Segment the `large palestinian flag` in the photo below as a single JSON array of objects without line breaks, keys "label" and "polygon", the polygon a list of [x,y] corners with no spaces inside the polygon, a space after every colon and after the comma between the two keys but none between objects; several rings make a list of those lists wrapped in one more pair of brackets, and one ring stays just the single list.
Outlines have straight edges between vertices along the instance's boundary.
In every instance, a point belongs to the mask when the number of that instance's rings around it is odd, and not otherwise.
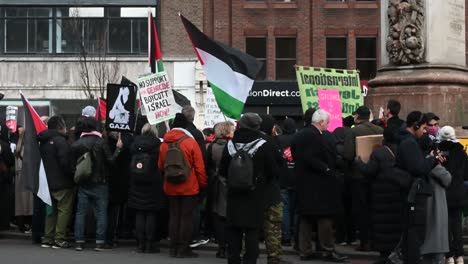
[{"label": "large palestinian flag", "polygon": [[22,169],[22,172],[25,183],[25,187],[40,198],[45,203],[51,206],[52,204],[47,179],[39,148],[39,144],[37,140],[37,134],[47,129],[47,127],[41,119],[26,97],[21,93],[25,116],[25,124],[24,147],[23,161],[24,165]]},{"label": "large palestinian flag", "polygon": [[261,64],[253,57],[238,50],[211,39],[203,33],[189,21],[181,15],[180,16],[199,60],[202,65],[209,84],[213,91],[216,100],[220,109],[227,117],[239,119],[243,110],[245,102],[252,87],[255,78],[261,68]]}]

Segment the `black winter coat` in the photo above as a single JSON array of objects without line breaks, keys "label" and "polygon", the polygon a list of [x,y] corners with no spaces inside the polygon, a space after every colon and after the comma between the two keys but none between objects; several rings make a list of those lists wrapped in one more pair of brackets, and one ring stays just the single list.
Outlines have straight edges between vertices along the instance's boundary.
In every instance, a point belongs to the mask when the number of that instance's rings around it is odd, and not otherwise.
[{"label": "black winter coat", "polygon": [[303,215],[324,216],[335,216],[342,213],[342,206],[339,182],[334,172],[333,164],[336,158],[335,146],[331,143],[330,138],[326,139],[316,127],[309,127],[303,129],[296,134],[291,145],[292,154],[295,161],[295,169],[297,185],[296,184],[297,198],[297,204],[299,213]]},{"label": "black winter coat", "polygon": [[437,164],[437,160],[433,157],[425,158],[424,154],[416,138],[405,129],[401,129],[400,132],[400,142],[398,146],[398,151],[396,163],[398,167],[408,172],[415,178],[422,178],[426,179],[431,171]]},{"label": "black winter coat", "polygon": [[398,183],[409,179],[396,179],[395,177],[403,176],[393,173],[392,169],[395,165],[395,155],[397,149],[383,146],[373,151],[367,164],[359,163],[358,167],[369,181],[371,186],[371,216],[373,249],[379,252],[391,252],[398,243],[403,229],[403,222],[405,198],[407,195],[407,190]]},{"label": "black winter coat", "polygon": [[[123,148],[121,149],[119,154],[115,161],[115,165],[111,167],[111,176],[113,176],[109,178],[109,202],[112,204],[120,204],[124,203],[128,200],[128,196],[130,180],[130,168],[131,154],[130,147],[133,142],[133,136],[128,133],[121,133],[121,139],[123,144]],[[109,138],[108,141],[111,152],[113,152],[116,150],[116,146],[117,140],[114,138]]]},{"label": "black winter coat", "polygon": [[93,174],[89,182],[82,183],[86,185],[90,183],[108,183],[110,169],[114,164],[116,159],[120,152],[117,148],[113,155],[106,141],[100,137],[95,135],[87,135],[89,136],[84,136],[79,139],[72,144],[72,150],[74,157],[74,165],[76,165],[78,158],[88,151],[92,150],[94,155],[93,156]]},{"label": "black winter coat", "polygon": [[272,174],[267,176],[267,180],[265,188],[266,202],[266,206],[267,208],[271,206],[276,205],[281,202],[280,182],[281,172],[287,169],[286,163],[282,156],[282,153],[279,146],[276,141],[272,137],[261,132],[261,137],[265,140],[274,148],[272,153],[275,161],[275,166],[279,169],[270,171]]},{"label": "black winter coat", "polygon": [[140,152],[149,153],[151,160],[148,174],[143,176],[141,175],[134,175],[130,174],[130,187],[128,201],[128,207],[139,210],[150,211],[154,211],[161,208],[163,199],[163,178],[157,166],[157,162],[159,158],[159,148],[161,144],[160,140],[157,138],[149,136],[137,136],[134,141],[130,149],[132,156]]},{"label": "black winter coat", "polygon": [[49,129],[42,132],[38,135],[38,140],[40,144],[40,151],[46,174],[49,190],[53,192],[74,187],[72,169],[72,162],[73,158],[71,148],[64,136],[54,129]]},{"label": "black winter coat", "polygon": [[286,166],[282,169],[280,177],[280,189],[294,189],[296,184],[296,179],[294,171],[294,160],[292,157],[291,148],[291,144],[294,138],[294,134],[288,134],[286,135],[282,135],[275,137],[280,148],[282,152],[284,161],[286,162]]},{"label": "black winter coat", "polygon": [[465,207],[468,204],[466,194],[466,189],[464,185],[464,181],[468,180],[468,158],[463,146],[459,143],[456,143],[448,141],[442,141],[439,145],[439,150],[446,152],[447,156],[447,162],[442,165],[449,171],[452,176],[452,180],[449,186],[446,191],[447,204],[449,209],[456,209]]},{"label": "black winter coat", "polygon": [[[259,148],[253,157],[254,168],[254,172],[258,179],[255,190],[248,192],[236,192],[228,189],[227,198],[227,223],[232,226],[248,228],[260,228],[263,222],[264,214],[266,207],[265,191],[266,183],[271,180],[270,178],[278,168],[275,161],[274,152],[274,146],[267,142]],[[243,128],[235,132],[233,139],[233,143],[249,143],[263,137],[261,132]],[[220,172],[221,176],[227,177],[228,168],[231,159],[227,146],[224,150],[220,166]]]}]

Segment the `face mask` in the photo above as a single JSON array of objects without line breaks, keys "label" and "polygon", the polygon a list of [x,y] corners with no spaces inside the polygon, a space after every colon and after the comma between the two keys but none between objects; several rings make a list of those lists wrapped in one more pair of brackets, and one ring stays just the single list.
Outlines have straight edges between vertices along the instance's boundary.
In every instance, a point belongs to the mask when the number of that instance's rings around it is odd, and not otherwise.
[{"label": "face mask", "polygon": [[430,127],[426,127],[426,130],[428,134],[434,136],[435,138],[438,134],[438,132],[439,128],[437,126],[434,126]]}]

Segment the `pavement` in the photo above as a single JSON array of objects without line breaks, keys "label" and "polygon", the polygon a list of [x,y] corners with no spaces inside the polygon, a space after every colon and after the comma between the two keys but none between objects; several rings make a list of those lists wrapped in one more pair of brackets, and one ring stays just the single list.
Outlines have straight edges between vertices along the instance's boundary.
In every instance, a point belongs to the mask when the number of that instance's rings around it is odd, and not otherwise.
[{"label": "pavement", "polygon": [[[215,264],[227,263],[226,259],[219,259],[215,258],[215,251],[198,249],[195,251],[200,255],[199,258],[189,259],[169,258],[167,248],[162,248],[160,254],[144,254],[136,253],[134,246],[123,246],[104,252],[97,252],[91,249],[86,249],[81,252],[76,251],[72,249],[62,249],[42,248],[38,245],[33,245],[29,240],[21,239],[8,239],[4,238],[0,240],[0,263],[5,264],[21,263],[24,264],[37,264],[41,263],[54,264],[91,264],[95,263],[104,264],[128,264],[132,263],[145,264],[163,263],[172,264],[182,264],[186,263],[197,264]],[[324,264],[330,262],[316,261],[300,261],[297,256],[287,255],[282,258],[292,264],[306,263],[315,264]],[[371,264],[373,260],[353,257],[349,263],[362,264]],[[266,257],[263,253],[257,263],[262,264],[267,264]]]},{"label": "pavement", "polygon": [[[138,254],[135,250],[136,244],[135,240],[119,240],[119,247],[107,252],[96,252],[91,248],[94,244],[90,241],[89,248],[83,252],[78,252],[72,249],[45,249],[31,243],[31,236],[17,231],[10,230],[8,231],[0,231],[0,264],[19,263],[46,263],[50,264],[57,263],[64,263],[68,264],[81,263],[99,263],[101,264],[110,263],[114,264],[123,263],[127,264],[132,263],[150,263],[154,264],[156,259],[158,263],[226,263],[226,260],[214,258],[217,248],[217,244],[211,243],[198,247],[195,251],[201,255],[196,259],[176,259],[168,257],[167,241],[161,241],[161,254]],[[350,263],[363,264],[369,264],[374,262],[377,258],[378,254],[374,252],[361,252],[355,251],[353,247],[347,247],[337,246],[337,251],[349,257]],[[330,262],[316,261],[300,261],[296,251],[289,247],[284,247],[284,255],[283,259],[291,263],[306,263],[321,264]],[[265,248],[263,243],[260,244],[261,256],[258,262],[260,264],[266,263]]]}]

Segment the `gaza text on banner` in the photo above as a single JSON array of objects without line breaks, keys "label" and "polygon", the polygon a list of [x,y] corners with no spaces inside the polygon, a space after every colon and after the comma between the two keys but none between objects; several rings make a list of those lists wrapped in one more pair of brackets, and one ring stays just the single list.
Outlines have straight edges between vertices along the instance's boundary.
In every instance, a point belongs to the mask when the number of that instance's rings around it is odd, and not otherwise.
[{"label": "gaza text on banner", "polygon": [[359,106],[363,105],[363,97],[361,93],[359,75],[356,70],[342,70],[296,66],[296,73],[301,99],[303,111],[305,111],[310,108],[319,108],[318,95],[318,90],[337,90],[340,92],[341,106],[341,110],[344,118],[345,117],[352,114]]},{"label": "gaza text on banner", "polygon": [[148,122],[153,125],[173,118],[177,112],[175,107],[176,105],[172,89],[167,73],[161,72],[141,77],[138,80],[139,90],[144,109],[145,109]]}]

